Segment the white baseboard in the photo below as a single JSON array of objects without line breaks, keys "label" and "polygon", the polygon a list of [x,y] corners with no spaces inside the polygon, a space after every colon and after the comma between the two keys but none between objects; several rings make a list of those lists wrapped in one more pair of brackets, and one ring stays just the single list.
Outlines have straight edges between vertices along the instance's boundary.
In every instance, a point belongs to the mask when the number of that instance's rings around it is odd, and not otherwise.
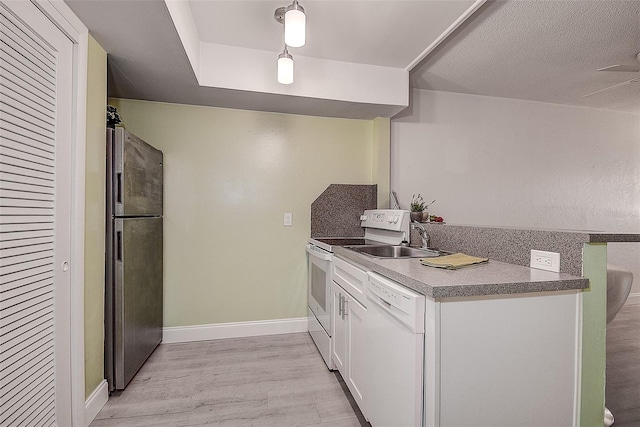
[{"label": "white baseboard", "polygon": [[269,335],[304,332],[308,331],[307,317],[299,318],[282,319],[258,321],[225,323],[174,327],[167,327],[163,328],[163,343],[173,343],[243,337]]},{"label": "white baseboard", "polygon": [[625,303],[625,305],[639,305],[640,303],[640,293],[631,293]]},{"label": "white baseboard", "polygon": [[96,388],[86,400],[85,405],[85,426],[88,427],[98,414],[103,407],[108,401],[108,385],[106,380],[103,380]]}]

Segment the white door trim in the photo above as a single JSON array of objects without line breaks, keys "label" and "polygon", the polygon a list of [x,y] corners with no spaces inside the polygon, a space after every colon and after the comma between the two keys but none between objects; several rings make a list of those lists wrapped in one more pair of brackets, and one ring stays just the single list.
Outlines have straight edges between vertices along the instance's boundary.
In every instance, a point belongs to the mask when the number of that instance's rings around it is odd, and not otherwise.
[{"label": "white door trim", "polygon": [[84,349],[84,278],[85,184],[86,123],[87,71],[88,49],[88,29],[62,0],[58,0],[31,0],[74,44],[73,55],[73,83],[75,98],[73,102],[72,157],[71,161],[72,167],[71,224],[72,224],[71,239],[71,357],[72,417],[73,427],[85,426],[85,372]]}]

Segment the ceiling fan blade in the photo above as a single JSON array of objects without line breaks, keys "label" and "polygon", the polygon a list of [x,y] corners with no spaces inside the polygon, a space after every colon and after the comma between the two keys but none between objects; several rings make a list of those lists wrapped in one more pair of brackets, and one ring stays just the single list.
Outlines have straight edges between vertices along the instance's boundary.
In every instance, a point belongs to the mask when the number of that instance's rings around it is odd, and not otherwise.
[{"label": "ceiling fan blade", "polygon": [[614,65],[600,69],[597,70],[600,71],[604,71],[623,72],[640,72],[640,68],[639,66],[619,65]]},{"label": "ceiling fan blade", "polygon": [[630,80],[611,86],[610,86],[588,94],[583,96],[584,97],[588,97],[604,91],[612,89],[618,87],[623,86],[630,83],[640,82],[640,78],[635,78]]}]

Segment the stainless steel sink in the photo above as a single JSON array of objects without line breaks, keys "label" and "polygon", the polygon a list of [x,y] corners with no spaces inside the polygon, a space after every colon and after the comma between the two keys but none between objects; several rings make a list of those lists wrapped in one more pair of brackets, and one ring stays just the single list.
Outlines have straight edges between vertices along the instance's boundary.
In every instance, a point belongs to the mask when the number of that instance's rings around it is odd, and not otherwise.
[{"label": "stainless steel sink", "polygon": [[421,249],[404,246],[390,245],[359,245],[357,246],[344,246],[346,248],[365,255],[377,258],[414,258],[437,257],[443,254],[440,251],[431,249]]}]

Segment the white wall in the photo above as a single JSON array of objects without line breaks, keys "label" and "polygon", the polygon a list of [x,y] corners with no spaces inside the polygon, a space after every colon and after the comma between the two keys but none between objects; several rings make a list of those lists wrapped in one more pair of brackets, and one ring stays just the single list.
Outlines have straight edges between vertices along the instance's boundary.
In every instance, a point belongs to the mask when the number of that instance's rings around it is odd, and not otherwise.
[{"label": "white wall", "polygon": [[[413,193],[422,193],[426,201],[437,200],[430,210],[452,224],[528,227],[533,228],[640,232],[640,116],[630,114],[518,100],[452,93],[416,90],[412,94],[412,106],[391,121],[391,187],[397,192],[402,207],[407,206]],[[640,244],[618,244],[608,246],[609,262],[617,263],[634,271],[634,293],[640,293]]]}]

